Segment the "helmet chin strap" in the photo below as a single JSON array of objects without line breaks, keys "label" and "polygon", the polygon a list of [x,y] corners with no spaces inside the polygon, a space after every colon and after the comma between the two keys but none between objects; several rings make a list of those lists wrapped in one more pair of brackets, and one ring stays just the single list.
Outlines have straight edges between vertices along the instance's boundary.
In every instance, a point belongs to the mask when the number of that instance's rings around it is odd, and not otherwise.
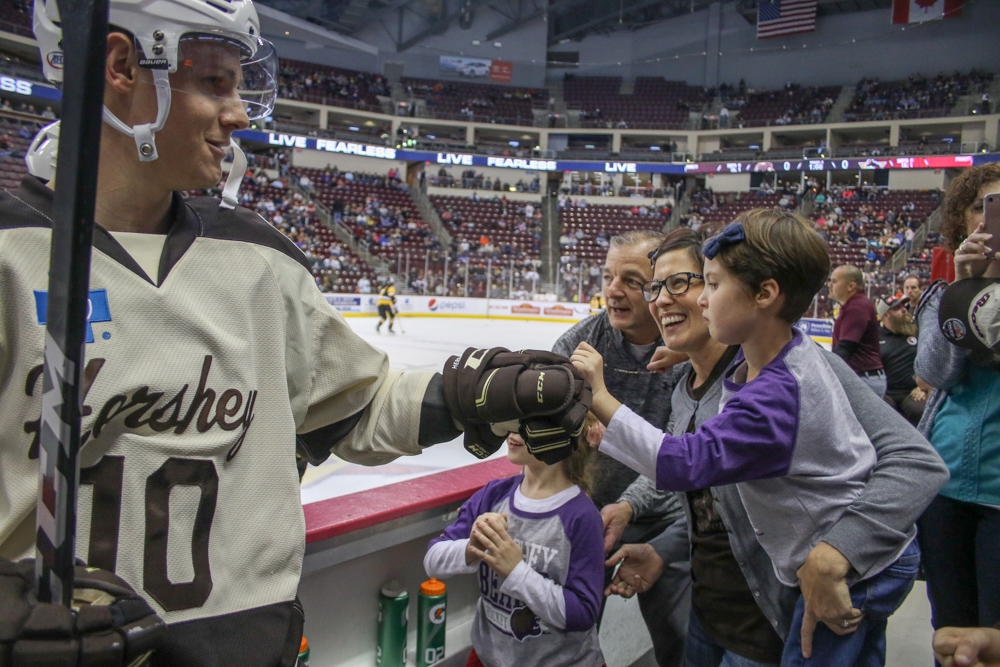
[{"label": "helmet chin strap", "polygon": [[239,189],[246,171],[248,162],[245,154],[237,144],[231,138],[231,142],[228,148],[232,153],[233,157],[233,163],[222,192],[222,199],[220,203],[220,208],[227,209],[234,209],[238,203],[237,197]]},{"label": "helmet chin strap", "polygon": [[152,70],[157,99],[157,117],[154,123],[141,124],[134,127],[130,127],[114,115],[106,106],[103,110],[103,121],[120,132],[134,138],[140,161],[147,162],[157,160],[158,154],[155,143],[155,133],[159,131],[164,127],[171,106],[171,93],[168,75],[165,70]]}]

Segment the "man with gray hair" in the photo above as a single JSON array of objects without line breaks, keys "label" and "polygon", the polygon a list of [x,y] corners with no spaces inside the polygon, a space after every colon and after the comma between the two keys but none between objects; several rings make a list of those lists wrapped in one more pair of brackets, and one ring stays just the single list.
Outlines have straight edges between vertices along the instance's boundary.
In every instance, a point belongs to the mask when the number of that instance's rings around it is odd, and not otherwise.
[{"label": "man with gray hair", "polygon": [[841,304],[841,310],[834,324],[832,340],[833,352],[842,358],[880,398],[884,397],[888,385],[880,355],[879,334],[879,322],[874,304],[866,295],[864,277],[860,269],[852,265],[840,265],[833,270],[829,283],[830,296]]},{"label": "man with gray hair", "polygon": [[[656,349],[663,344],[657,325],[642,295],[642,285],[653,277],[648,254],[657,248],[665,235],[652,231],[633,231],[611,238],[602,274],[603,293],[607,309],[574,325],[556,341],[552,351],[569,357],[581,341],[586,341],[602,354],[605,364],[605,382],[611,394],[650,423],[665,430],[670,415],[672,394],[678,378],[672,367],[662,371],[648,369]],[[634,471],[597,451],[592,496],[604,519],[606,553],[611,553],[619,543],[650,542],[667,564],[661,577],[651,589],[639,595],[640,609],[652,639],[657,663],[662,667],[681,665],[690,607],[689,545],[683,510],[672,493],[659,493],[651,504],[649,498],[630,500],[625,492],[638,475]],[[635,507],[642,505],[641,516],[636,516]]]}]

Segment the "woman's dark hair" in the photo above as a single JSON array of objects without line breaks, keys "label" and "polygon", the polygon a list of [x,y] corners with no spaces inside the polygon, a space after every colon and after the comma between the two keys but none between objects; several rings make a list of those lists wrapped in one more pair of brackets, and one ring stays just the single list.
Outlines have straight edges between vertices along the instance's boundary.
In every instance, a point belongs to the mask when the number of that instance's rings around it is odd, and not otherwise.
[{"label": "woman's dark hair", "polygon": [[943,220],[940,231],[948,249],[953,253],[967,236],[966,210],[976,201],[983,186],[991,182],[1000,180],[1000,163],[993,162],[966,169],[953,180],[949,188],[943,204]]},{"label": "woman's dark hair", "polygon": [[649,255],[653,269],[657,260],[663,254],[677,250],[686,250],[691,258],[700,266],[704,266],[705,261],[702,251],[702,246],[707,239],[714,235],[715,228],[710,229],[708,225],[704,225],[696,231],[689,228],[680,228],[669,234]]}]

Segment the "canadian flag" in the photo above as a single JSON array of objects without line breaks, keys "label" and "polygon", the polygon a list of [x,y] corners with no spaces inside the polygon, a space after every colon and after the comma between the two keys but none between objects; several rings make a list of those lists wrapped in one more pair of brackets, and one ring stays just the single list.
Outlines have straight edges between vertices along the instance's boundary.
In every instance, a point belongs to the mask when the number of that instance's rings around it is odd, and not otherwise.
[{"label": "canadian flag", "polygon": [[953,18],[960,15],[963,0],[893,0],[892,24],[914,23],[945,18]]}]

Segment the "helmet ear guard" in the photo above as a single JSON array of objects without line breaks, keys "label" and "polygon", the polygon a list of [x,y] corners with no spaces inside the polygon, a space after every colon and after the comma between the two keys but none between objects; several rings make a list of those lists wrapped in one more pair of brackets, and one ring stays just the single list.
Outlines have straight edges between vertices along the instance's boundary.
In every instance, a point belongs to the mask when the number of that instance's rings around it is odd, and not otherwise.
[{"label": "helmet ear guard", "polygon": [[43,180],[50,182],[55,178],[58,150],[60,126],[60,121],[57,120],[41,129],[33,139],[24,158],[28,167],[29,173]]}]

